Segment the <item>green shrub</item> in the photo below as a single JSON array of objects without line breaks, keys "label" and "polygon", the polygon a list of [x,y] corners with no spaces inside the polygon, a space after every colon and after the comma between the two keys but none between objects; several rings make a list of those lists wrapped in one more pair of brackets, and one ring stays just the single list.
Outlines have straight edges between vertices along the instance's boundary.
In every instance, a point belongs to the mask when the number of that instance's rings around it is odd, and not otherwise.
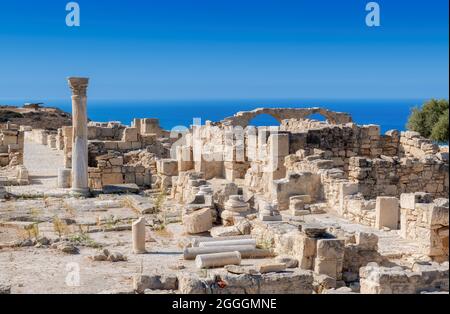
[{"label": "green shrub", "polygon": [[423,136],[430,139],[441,142],[448,141],[449,138],[448,133],[448,119],[449,101],[444,99],[440,100],[432,99],[424,104],[421,108],[415,107],[412,111],[408,121],[407,128],[410,130],[418,132]]}]

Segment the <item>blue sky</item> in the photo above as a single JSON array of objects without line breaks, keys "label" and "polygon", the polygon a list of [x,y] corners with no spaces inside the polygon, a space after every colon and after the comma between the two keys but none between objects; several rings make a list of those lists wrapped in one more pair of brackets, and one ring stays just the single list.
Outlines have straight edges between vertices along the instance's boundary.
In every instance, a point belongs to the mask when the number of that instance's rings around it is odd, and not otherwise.
[{"label": "blue sky", "polygon": [[381,5],[381,28],[368,28],[365,23],[367,0],[298,0],[292,1],[214,0],[106,1],[78,0],[81,10],[81,27],[71,29],[65,25],[65,6],[68,1],[54,0],[31,0],[11,1],[1,0],[0,5],[0,99],[38,100],[43,99],[64,99],[71,95],[64,78],[68,76],[90,76],[89,97],[93,99],[260,99],[381,99],[448,98],[449,73],[448,68],[448,0],[419,1],[395,0],[376,1]]}]

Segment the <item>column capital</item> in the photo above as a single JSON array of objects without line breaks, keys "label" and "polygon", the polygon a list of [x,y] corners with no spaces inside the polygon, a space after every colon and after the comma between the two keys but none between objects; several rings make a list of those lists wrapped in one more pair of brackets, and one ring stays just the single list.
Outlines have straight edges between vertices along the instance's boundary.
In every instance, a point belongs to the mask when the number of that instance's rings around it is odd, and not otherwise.
[{"label": "column capital", "polygon": [[86,93],[89,81],[89,78],[77,77],[69,77],[68,79],[69,87],[71,88],[73,97],[74,96],[86,96]]}]

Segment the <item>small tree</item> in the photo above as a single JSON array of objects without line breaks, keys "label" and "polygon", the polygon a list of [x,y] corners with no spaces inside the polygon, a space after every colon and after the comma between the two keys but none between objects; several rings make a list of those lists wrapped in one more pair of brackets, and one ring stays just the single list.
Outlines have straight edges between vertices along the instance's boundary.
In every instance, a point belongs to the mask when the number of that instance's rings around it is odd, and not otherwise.
[{"label": "small tree", "polygon": [[437,141],[441,142],[445,142],[449,140],[449,110],[447,109],[441,117],[433,128],[431,136],[431,139]]},{"label": "small tree", "polygon": [[421,109],[417,107],[413,109],[408,121],[407,128],[414,131],[419,132],[423,136],[436,141],[448,141],[448,114],[449,104],[448,100],[438,100],[432,99],[424,104]]}]

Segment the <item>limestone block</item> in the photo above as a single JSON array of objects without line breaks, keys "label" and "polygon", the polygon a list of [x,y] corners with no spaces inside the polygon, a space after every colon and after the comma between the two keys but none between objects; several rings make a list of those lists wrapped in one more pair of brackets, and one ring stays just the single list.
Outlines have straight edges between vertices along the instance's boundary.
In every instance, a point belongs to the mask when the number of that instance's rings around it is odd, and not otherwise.
[{"label": "limestone block", "polygon": [[304,208],[305,204],[303,200],[300,200],[294,197],[291,197],[290,199],[289,206],[289,210],[293,211],[300,210],[304,210]]},{"label": "limestone block", "polygon": [[212,228],[212,216],[210,208],[205,208],[194,212],[190,214],[183,215],[183,223],[186,230],[189,234],[195,234],[205,232]]},{"label": "limestone block", "polygon": [[157,169],[158,173],[168,176],[174,176],[178,175],[178,164],[177,160],[173,159],[162,159],[157,161]]},{"label": "limestone block", "polygon": [[193,160],[192,147],[190,146],[179,146],[178,145],[177,150],[178,171],[187,171],[193,169],[194,165]]},{"label": "limestone block", "polygon": [[124,183],[123,180],[123,174],[121,173],[103,173],[102,176],[102,183],[103,185],[116,184],[120,184]]},{"label": "limestone block", "polygon": [[317,242],[317,252],[316,254],[317,258],[322,259],[337,259],[335,260],[343,259],[344,254],[345,242],[344,240],[338,239],[319,239]]},{"label": "limestone block", "polygon": [[311,294],[313,291],[313,277],[312,272],[303,270],[296,270],[292,272],[267,273],[262,275],[258,285],[260,285],[258,293],[265,294]]},{"label": "limestone block", "polygon": [[378,237],[377,235],[373,233],[361,232],[357,232],[355,235],[355,242],[358,247],[362,250],[372,250],[376,251],[378,248]]},{"label": "limestone block", "polygon": [[211,236],[215,238],[226,237],[233,236],[237,236],[241,235],[241,234],[237,227],[233,225],[234,226],[217,226],[212,228],[210,232]]},{"label": "limestone block", "polygon": [[293,248],[293,255],[299,262],[299,267],[303,269],[307,269],[312,270],[314,267],[314,259],[316,254],[317,240],[313,238],[309,238],[304,235],[300,235],[295,242]]},{"label": "limestone block", "polygon": [[399,202],[396,197],[377,197],[376,202],[376,223],[375,227],[379,229],[386,227],[395,230],[399,228],[400,213]]},{"label": "limestone block", "polygon": [[267,264],[264,264],[259,266],[258,269],[261,274],[265,273],[276,272],[281,272],[285,270],[286,270],[286,264],[282,263],[271,263]]},{"label": "limestone block", "polygon": [[326,235],[327,233],[327,227],[321,224],[315,223],[308,223],[304,224],[301,224],[298,229],[308,237],[313,238],[318,238]]},{"label": "limestone block", "polygon": [[125,128],[123,133],[122,140],[124,142],[137,142],[138,140],[138,129],[133,127],[131,128]]},{"label": "limestone block", "polygon": [[[122,166],[123,164],[123,157],[121,156],[117,156],[119,157],[110,158],[109,161],[112,166]],[[120,170],[119,172],[121,172]]]},{"label": "limestone block", "polygon": [[289,155],[289,134],[283,134],[285,133],[281,134],[271,134],[268,139],[269,155],[270,156],[278,157],[282,156],[286,156]]},{"label": "limestone block", "polygon": [[118,148],[118,142],[116,141],[103,141],[105,149],[110,150],[117,150]]},{"label": "limestone block", "polygon": [[342,277],[342,272],[344,256],[345,242],[344,240],[334,239],[319,239],[317,242],[317,254],[314,263],[314,272],[320,274],[324,274],[333,278],[340,280]]},{"label": "limestone block", "polygon": [[294,268],[298,267],[298,260],[290,256],[283,255],[279,255],[275,260],[279,263],[281,263],[286,265],[286,268]]},{"label": "limestone block", "polygon": [[304,204],[309,204],[313,201],[312,200],[310,195],[295,195],[290,197],[290,201],[297,201],[295,200],[303,201]]},{"label": "limestone block", "polygon": [[118,146],[118,149],[121,150],[130,150],[132,149],[132,145],[131,142],[117,142]]},{"label": "limestone block", "polygon": [[432,201],[432,195],[427,193],[402,193],[400,196],[400,206],[401,208],[410,209],[415,209],[415,205],[418,203],[431,203]]},{"label": "limestone block", "polygon": [[138,274],[133,277],[133,288],[136,292],[140,293],[144,293],[144,291],[148,289],[153,290],[178,290],[178,279],[176,274],[163,274],[165,275],[156,274],[144,275]]}]

